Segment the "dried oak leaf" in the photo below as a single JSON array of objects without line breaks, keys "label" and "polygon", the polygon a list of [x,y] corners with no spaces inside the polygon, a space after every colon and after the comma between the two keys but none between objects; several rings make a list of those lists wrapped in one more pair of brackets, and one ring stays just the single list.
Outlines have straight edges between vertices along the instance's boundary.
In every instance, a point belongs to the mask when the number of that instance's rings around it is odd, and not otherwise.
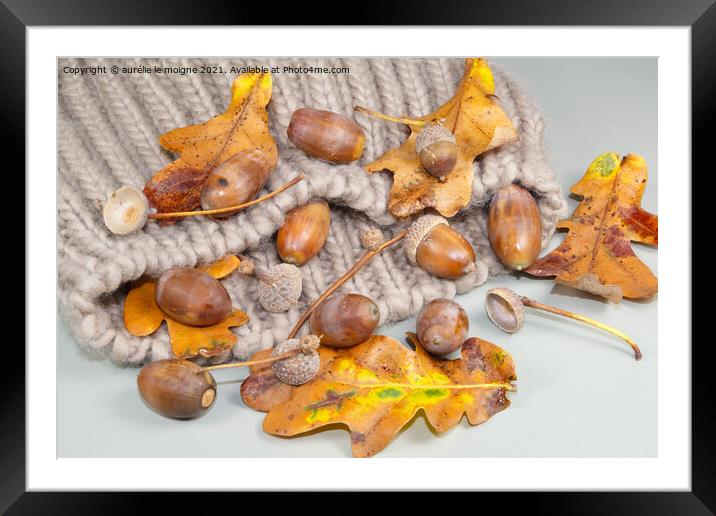
[{"label": "dried oak leaf", "polygon": [[191,211],[200,205],[200,195],[203,184],[212,170],[238,152],[256,148],[262,150],[273,168],[277,162],[277,147],[269,132],[266,107],[271,97],[272,82],[270,73],[248,73],[235,78],[231,90],[231,101],[225,112],[203,123],[176,129],[161,136],[160,144],[168,150],[180,154],[179,158],[155,173],[145,186],[144,191],[151,205],[161,212]]},{"label": "dried oak leaf", "polygon": [[[212,326],[202,327],[189,326],[172,319],[160,309],[155,300],[156,282],[152,280],[146,280],[131,290],[126,297],[124,304],[124,323],[128,332],[136,336],[146,336],[156,331],[165,319],[169,333],[172,351],[177,358],[190,358],[200,354],[206,357],[217,355],[233,347],[238,338],[229,328],[244,325],[248,320],[248,315],[240,310],[234,310],[230,316],[222,322]],[[200,269],[219,279],[226,276],[238,267],[239,259],[234,256],[228,256]]]},{"label": "dried oak leaf", "polygon": [[606,298],[617,303],[623,297],[639,299],[650,297],[657,292],[657,279],[651,271],[633,252],[630,241],[658,246],[658,217],[642,209],[640,205],[647,178],[647,165],[641,156],[630,154],[620,160],[616,153],[606,153],[596,158],[590,165],[583,177],[570,191],[583,199],[568,220],[560,221],[556,227],[570,230],[564,242],[550,253],[534,262],[525,272],[535,276],[555,276],[556,281]]},{"label": "dried oak leaf", "polygon": [[[439,433],[456,426],[465,413],[470,424],[477,425],[508,406],[507,391],[514,390],[515,371],[512,357],[498,346],[477,338],[470,338],[463,344],[460,359],[446,360],[432,357],[419,346],[413,352],[394,339],[383,336],[373,336],[362,344],[346,349],[319,348],[321,366],[316,378],[302,386],[294,387],[281,383],[274,375],[270,365],[252,366],[250,375],[241,385],[241,395],[247,405],[256,410],[267,412],[263,425],[264,431],[273,435],[290,436],[304,433],[324,426],[338,424],[347,426],[350,431],[353,456],[369,457],[385,448],[398,432],[422,410],[430,425]],[[267,358],[272,351],[266,350],[255,354],[253,359]]]},{"label": "dried oak leaf", "polygon": [[418,125],[410,125],[411,135],[400,147],[389,150],[380,158],[366,166],[365,170],[370,173],[386,170],[393,172],[394,180],[389,196],[388,210],[397,217],[406,217],[427,208],[434,208],[443,216],[450,217],[466,206],[471,198],[473,177],[473,161],[479,155],[489,150],[517,139],[517,134],[509,117],[499,106],[496,101],[493,75],[485,59],[466,59],[464,75],[455,95],[431,114],[415,119],[425,122],[440,123],[454,134],[458,150],[456,164],[446,179],[442,182],[425,171],[415,150],[416,139],[422,127]]}]

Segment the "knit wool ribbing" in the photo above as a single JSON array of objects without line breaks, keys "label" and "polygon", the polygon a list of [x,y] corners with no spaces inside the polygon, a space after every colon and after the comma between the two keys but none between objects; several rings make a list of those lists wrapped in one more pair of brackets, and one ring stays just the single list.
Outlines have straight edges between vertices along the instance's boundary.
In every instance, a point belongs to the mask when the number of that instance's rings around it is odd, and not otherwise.
[{"label": "knit wool ribbing", "polygon": [[[325,109],[351,116],[353,106],[359,104],[390,114],[420,117],[449,99],[463,74],[463,59],[250,59],[65,59],[59,60],[58,185],[58,293],[61,309],[79,343],[124,365],[172,357],[166,327],[147,337],[132,337],[123,326],[123,301],[130,283],[144,276],[156,277],[171,267],[190,267],[219,259],[228,254],[247,254],[264,268],[279,262],[273,238],[287,211],[312,199],[323,198],[331,205],[332,221],[328,240],[318,256],[302,267],[303,293],[298,307],[282,315],[267,313],[258,305],[255,279],[234,274],[222,280],[236,306],[250,315],[249,324],[233,329],[239,338],[233,356],[241,360],[284,339],[304,308],[355,262],[364,251],[358,234],[365,228],[380,226],[388,237],[410,222],[395,219],[385,208],[392,181],[391,173],[366,174],[362,167],[407,138],[402,126],[360,115],[355,118],[366,134],[365,152],[358,162],[336,166],[310,158],[287,141],[286,130],[292,112],[301,107]],[[158,145],[158,136],[177,127],[205,121],[226,109],[233,80],[232,66],[277,66],[282,71],[284,66],[348,67],[349,74],[273,73],[273,93],[269,108],[269,129],[279,148],[279,161],[265,189],[272,190],[303,171],[307,179],[278,196],[221,222],[198,216],[164,228],[150,221],[142,231],[122,237],[109,234],[102,221],[101,206],[115,189],[127,184],[141,189],[155,172],[175,158]],[[488,245],[486,207],[498,188],[517,181],[535,194],[543,223],[543,244],[551,237],[557,221],[566,214],[566,202],[550,168],[543,143],[544,121],[536,105],[523,88],[498,67],[493,66],[497,97],[518,131],[519,141],[488,152],[474,162],[473,196],[468,206],[449,222],[473,244],[478,258],[475,272],[457,281],[439,280],[409,263],[399,245],[378,256],[340,290],[370,296],[379,306],[382,324],[415,315],[429,300],[468,292],[492,276],[506,273]],[[224,74],[62,74],[64,66],[139,66],[223,67]]]}]

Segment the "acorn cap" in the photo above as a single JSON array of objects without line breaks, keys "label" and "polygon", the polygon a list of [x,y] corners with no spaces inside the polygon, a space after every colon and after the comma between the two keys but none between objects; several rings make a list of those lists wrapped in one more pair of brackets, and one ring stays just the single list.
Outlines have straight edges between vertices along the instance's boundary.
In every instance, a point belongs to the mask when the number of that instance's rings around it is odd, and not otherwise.
[{"label": "acorn cap", "polygon": [[413,265],[417,264],[416,257],[418,246],[424,238],[430,231],[434,227],[440,224],[449,225],[448,221],[443,217],[436,215],[428,214],[420,217],[411,225],[404,239],[404,248],[409,261]]},{"label": "acorn cap", "polygon": [[508,333],[513,333],[519,330],[523,326],[524,320],[524,305],[520,296],[511,290],[506,288],[495,288],[488,291],[486,295],[485,306],[486,311],[489,318],[498,328]]},{"label": "acorn cap", "polygon": [[320,357],[317,351],[304,342],[305,336],[304,339],[291,339],[278,344],[272,351],[272,356],[276,356],[301,347],[302,351],[291,357],[276,362],[272,364],[272,370],[277,379],[284,383],[296,386],[301,385],[313,379],[316,375],[320,367]]},{"label": "acorn cap", "polygon": [[373,227],[365,230],[360,234],[360,238],[363,248],[370,250],[374,250],[378,248],[384,241],[384,236],[382,231],[379,228]]},{"label": "acorn cap", "polygon": [[419,153],[428,146],[439,141],[448,141],[454,144],[456,143],[456,138],[450,131],[443,126],[437,123],[433,123],[425,126],[418,134],[416,140],[416,152]]},{"label": "acorn cap", "polygon": [[259,280],[258,291],[259,302],[265,310],[274,313],[285,312],[296,306],[301,295],[302,291],[302,275],[300,270],[297,266],[285,263],[281,263],[272,267],[267,271],[256,269],[254,273]]},{"label": "acorn cap", "polygon": [[131,186],[124,186],[114,191],[104,206],[103,211],[103,216],[105,225],[113,234],[120,235],[125,235],[137,230],[145,225],[148,216],[149,208],[148,202],[143,192]]}]

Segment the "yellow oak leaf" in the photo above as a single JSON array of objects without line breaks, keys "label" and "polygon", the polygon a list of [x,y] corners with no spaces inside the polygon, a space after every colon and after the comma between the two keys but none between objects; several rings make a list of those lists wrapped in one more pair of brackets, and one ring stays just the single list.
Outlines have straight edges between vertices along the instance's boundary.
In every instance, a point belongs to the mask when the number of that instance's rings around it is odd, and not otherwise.
[{"label": "yellow oak leaf", "polygon": [[200,206],[200,195],[203,184],[212,170],[238,152],[256,148],[263,152],[272,170],[277,162],[277,147],[269,132],[266,107],[272,95],[272,82],[270,73],[248,73],[235,78],[231,90],[231,101],[225,112],[205,122],[176,129],[161,136],[160,144],[168,150],[180,154],[179,158],[155,173],[145,186],[144,191],[151,204],[160,212],[173,212],[190,211]]},{"label": "yellow oak leaf", "polygon": [[651,297],[657,292],[658,283],[655,275],[633,252],[630,241],[658,246],[658,217],[642,209],[640,205],[647,178],[647,164],[641,156],[630,154],[621,159],[616,153],[607,153],[597,157],[591,164],[580,181],[571,188],[572,193],[583,198],[569,220],[559,221],[557,228],[570,230],[563,243],[547,255],[535,261],[525,272],[534,276],[554,276],[557,282],[596,294],[618,303],[623,297],[639,299]]},{"label": "yellow oak leaf", "polygon": [[[188,326],[173,319],[163,312],[156,302],[156,282],[152,280],[145,280],[131,290],[125,299],[124,306],[124,324],[129,333],[136,336],[148,336],[161,326],[162,321],[166,320],[169,333],[172,351],[177,358],[190,358],[200,354],[206,357],[217,355],[231,348],[237,342],[237,336],[228,328],[240,326],[248,322],[248,314],[235,309],[229,317],[216,325],[203,327]],[[210,264],[198,268],[218,279],[226,276],[238,267],[240,260],[235,256],[228,256]]]},{"label": "yellow oak leaf", "polygon": [[[473,162],[477,156],[491,149],[517,140],[517,134],[510,119],[498,104],[495,96],[494,79],[486,60],[471,58],[466,60],[464,76],[454,96],[431,114],[415,119],[419,124],[407,123],[412,131],[409,137],[400,147],[389,150],[380,158],[366,166],[365,170],[370,173],[386,170],[393,172],[394,180],[389,196],[388,210],[397,217],[405,217],[432,207],[445,217],[451,217],[468,204],[472,194]],[[457,161],[449,175],[442,181],[426,172],[415,149],[417,137],[425,123],[440,123],[452,132],[456,139],[457,151]]]},{"label": "yellow oak leaf", "polygon": [[[476,338],[467,339],[461,349],[461,359],[449,360],[433,357],[418,345],[414,352],[396,340],[385,336],[373,336],[362,344],[346,349],[319,348],[321,364],[317,376],[306,384],[294,387],[281,383],[273,374],[271,365],[252,366],[250,375],[241,385],[241,395],[247,406],[267,413],[262,426],[267,433],[282,436],[298,435],[329,425],[339,424],[349,428],[353,455],[357,457],[369,457],[385,448],[398,432],[422,412],[431,426],[438,432],[444,432],[458,424],[464,414],[472,425],[480,424],[510,405],[505,393],[515,389],[513,382],[516,378],[513,361],[508,353],[492,343]],[[267,358],[272,351],[268,350],[255,354],[252,360]],[[415,343],[415,336],[409,333],[409,338]]]}]

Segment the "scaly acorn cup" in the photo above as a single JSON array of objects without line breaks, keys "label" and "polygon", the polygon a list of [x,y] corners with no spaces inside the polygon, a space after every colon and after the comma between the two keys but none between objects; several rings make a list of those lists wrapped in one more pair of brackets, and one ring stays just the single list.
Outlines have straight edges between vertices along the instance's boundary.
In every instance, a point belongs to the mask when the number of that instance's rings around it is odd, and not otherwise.
[{"label": "scaly acorn cup", "polygon": [[302,293],[302,275],[300,269],[294,265],[285,263],[275,265],[266,270],[256,267],[252,261],[242,255],[238,272],[245,275],[257,277],[258,283],[257,291],[259,302],[266,311],[274,313],[280,313],[288,311],[295,307]]},{"label": "scaly acorn cup", "polygon": [[476,270],[476,255],[470,243],[461,235],[450,227],[448,221],[442,217],[434,215],[423,215],[414,222],[409,229],[405,238],[404,248],[410,263],[416,264],[434,276],[446,279],[457,279]]}]

